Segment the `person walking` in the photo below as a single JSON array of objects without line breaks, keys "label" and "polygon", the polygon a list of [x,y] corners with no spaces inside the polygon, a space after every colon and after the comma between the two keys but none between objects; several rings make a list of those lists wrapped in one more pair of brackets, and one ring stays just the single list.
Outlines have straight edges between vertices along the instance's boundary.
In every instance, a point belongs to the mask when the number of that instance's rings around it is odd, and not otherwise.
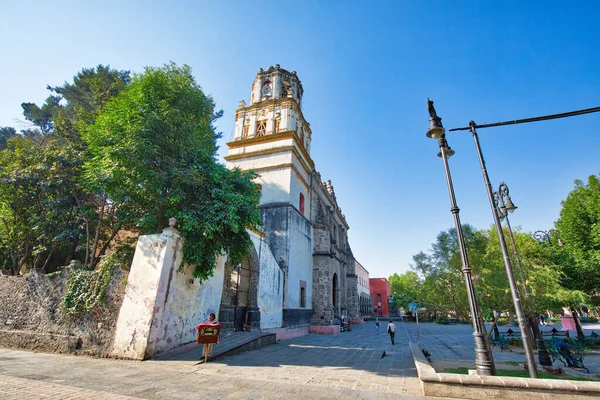
[{"label": "person walking", "polygon": [[396,327],[392,320],[390,320],[387,329],[387,331],[390,336],[392,344],[393,345],[395,345],[395,339]]},{"label": "person walking", "polygon": [[[204,343],[203,346],[202,356],[206,362],[207,358],[211,356],[213,348],[213,343]],[[215,313],[210,313],[209,318],[209,320],[204,324],[216,325],[214,326],[219,325],[219,323],[216,319],[216,317]],[[198,331],[196,339],[198,341],[199,336],[201,332]],[[218,343],[218,338],[217,340],[217,345]]]},{"label": "person walking", "polygon": [[381,324],[377,316],[376,319],[375,323],[376,329],[376,334],[379,334],[380,326]]}]

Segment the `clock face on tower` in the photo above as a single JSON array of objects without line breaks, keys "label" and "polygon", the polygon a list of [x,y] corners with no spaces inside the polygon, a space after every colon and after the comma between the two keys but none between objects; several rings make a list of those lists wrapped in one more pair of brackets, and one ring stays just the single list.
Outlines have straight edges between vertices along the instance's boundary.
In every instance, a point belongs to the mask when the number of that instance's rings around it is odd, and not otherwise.
[{"label": "clock face on tower", "polygon": [[268,95],[271,91],[271,87],[269,85],[265,85],[262,90],[263,95]]}]

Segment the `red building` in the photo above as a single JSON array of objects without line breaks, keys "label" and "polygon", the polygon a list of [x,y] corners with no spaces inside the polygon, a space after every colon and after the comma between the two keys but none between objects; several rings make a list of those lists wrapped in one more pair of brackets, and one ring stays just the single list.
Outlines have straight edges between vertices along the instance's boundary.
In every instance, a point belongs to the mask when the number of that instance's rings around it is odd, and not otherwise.
[{"label": "red building", "polygon": [[372,298],[372,302],[374,310],[374,314],[378,316],[389,316],[388,302],[390,298],[391,292],[391,286],[389,282],[386,278],[370,278],[369,281],[370,287],[370,291]]}]

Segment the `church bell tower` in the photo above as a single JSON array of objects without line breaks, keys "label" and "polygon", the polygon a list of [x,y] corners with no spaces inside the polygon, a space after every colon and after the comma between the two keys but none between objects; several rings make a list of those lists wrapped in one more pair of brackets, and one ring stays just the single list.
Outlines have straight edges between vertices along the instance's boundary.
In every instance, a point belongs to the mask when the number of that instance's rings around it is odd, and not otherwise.
[{"label": "church bell tower", "polygon": [[259,174],[255,181],[260,186],[261,196],[259,207],[264,226],[264,232],[268,246],[284,274],[283,301],[283,326],[307,326],[311,321],[312,310],[313,233],[311,222],[311,179],[314,169],[314,163],[310,156],[311,130],[302,113],[303,87],[295,71],[290,72],[275,65],[266,70],[260,69],[252,83],[249,104],[242,100],[236,112],[234,140],[227,144],[229,152],[225,158],[228,168],[239,168],[244,171],[253,170]]},{"label": "church bell tower", "polygon": [[310,156],[311,130],[302,113],[302,105],[303,87],[295,71],[290,72],[277,65],[266,70],[260,69],[257,74],[251,87],[250,104],[242,100],[236,112],[235,136],[233,141],[228,143],[229,153],[225,158],[228,168],[238,167],[243,170],[253,170],[261,176],[255,182],[261,186],[261,205],[284,203],[290,204],[309,220],[309,205],[310,177],[314,164]]}]

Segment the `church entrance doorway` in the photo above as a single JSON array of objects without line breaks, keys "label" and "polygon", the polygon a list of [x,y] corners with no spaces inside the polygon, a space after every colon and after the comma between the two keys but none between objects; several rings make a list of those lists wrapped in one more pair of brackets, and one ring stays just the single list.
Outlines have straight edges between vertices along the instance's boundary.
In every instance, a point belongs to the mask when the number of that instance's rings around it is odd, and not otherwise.
[{"label": "church entrance doorway", "polygon": [[250,282],[250,269],[248,263],[242,263],[235,267],[232,273],[232,280],[236,280],[236,288],[235,297],[233,302],[234,308],[234,331],[240,331],[244,330],[244,324],[246,320],[246,314],[249,296]]},{"label": "church entrance doorway", "polygon": [[239,264],[233,265],[230,261],[226,262],[224,274],[223,290],[219,315],[219,319],[224,331],[247,331],[260,329],[260,311],[258,307],[258,293],[259,271],[258,256],[255,249],[251,248],[249,256]]},{"label": "church entrance doorway", "polygon": [[332,280],[332,299],[334,315],[338,313],[338,278],[336,273],[334,273]]}]

